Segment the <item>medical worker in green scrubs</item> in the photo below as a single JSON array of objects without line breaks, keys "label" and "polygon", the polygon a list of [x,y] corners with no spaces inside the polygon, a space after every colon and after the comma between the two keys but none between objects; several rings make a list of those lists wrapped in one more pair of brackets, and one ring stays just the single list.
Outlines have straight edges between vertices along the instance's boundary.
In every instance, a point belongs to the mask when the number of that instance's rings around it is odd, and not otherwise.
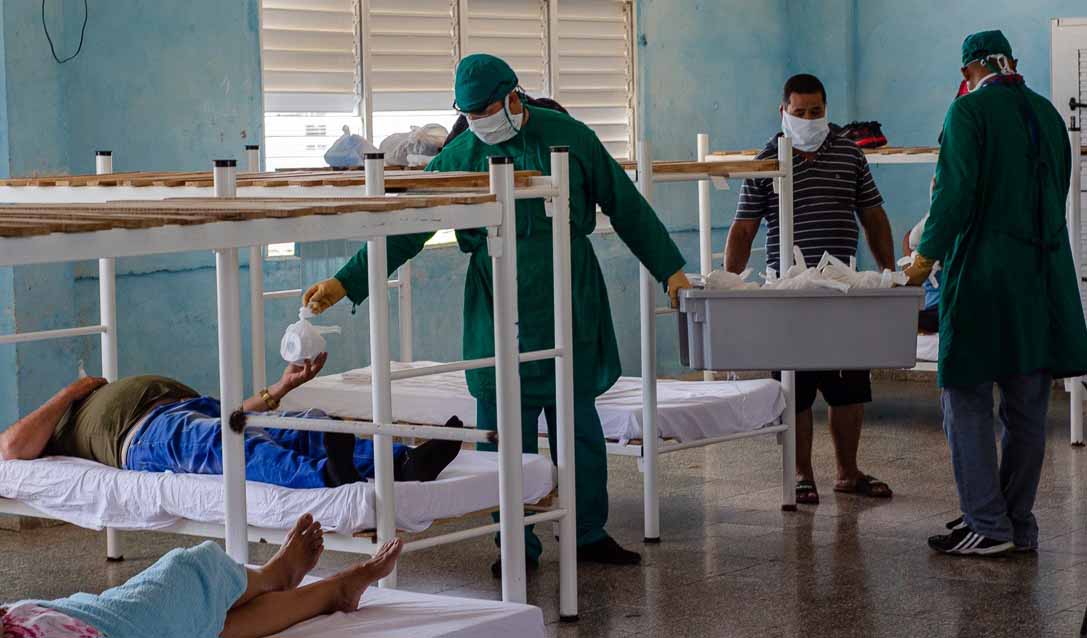
[{"label": "medical worker in green scrubs", "polygon": [[[637,564],[641,555],[621,548],[604,530],[608,514],[606,445],[594,400],[612,386],[620,374],[620,363],[603,274],[589,238],[595,227],[597,205],[609,219],[617,234],[659,282],[665,283],[674,303],[679,290],[691,286],[682,269],[686,262],[649,204],[589,127],[564,113],[523,105],[515,72],[502,60],[486,54],[467,55],[457,67],[455,88],[456,108],[467,116],[471,133],[458,136],[427,166],[428,171],[487,171],[490,156],[512,156],[516,170],[535,170],[549,176],[551,146],[568,146],[570,155],[574,365],[575,375],[575,442],[578,560],[608,564]],[[519,335],[521,352],[551,348],[554,344],[551,222],[540,199],[517,201]],[[463,350],[467,359],[493,356],[492,272],[484,228],[457,232],[458,245],[470,258],[465,287]],[[537,424],[541,412],[546,416],[553,456],[555,449],[555,380],[552,360],[521,364],[522,426],[526,453],[537,451]],[[323,311],[346,296],[356,305],[368,298],[367,257],[365,245],[335,276],[308,289],[303,300],[316,311]],[[485,429],[497,429],[495,371],[490,368],[466,371],[469,390],[477,400],[477,425]],[[390,273],[421,251],[430,233],[388,238],[388,265]],[[542,546],[530,529],[526,541],[529,568],[537,566]],[[502,567],[496,562],[491,570],[498,576]]]},{"label": "medical worker in green scrubs", "polygon": [[[906,270],[915,286],[924,281],[936,260],[944,267],[940,312],[939,376],[945,424],[963,516],[947,524],[948,533],[928,539],[931,548],[947,554],[992,555],[1013,551],[1034,551],[1038,545],[1038,525],[1032,512],[1044,458],[1048,404],[1052,379],[1080,375],[1087,371],[1087,335],[1065,219],[1072,155],[1065,123],[1050,102],[1026,87],[1006,38],[998,30],[969,35],[962,47],[962,71],[971,92],[954,100],[945,119],[930,214],[913,265]],[[1002,451],[999,466],[994,442],[993,383],[1001,390]]]}]

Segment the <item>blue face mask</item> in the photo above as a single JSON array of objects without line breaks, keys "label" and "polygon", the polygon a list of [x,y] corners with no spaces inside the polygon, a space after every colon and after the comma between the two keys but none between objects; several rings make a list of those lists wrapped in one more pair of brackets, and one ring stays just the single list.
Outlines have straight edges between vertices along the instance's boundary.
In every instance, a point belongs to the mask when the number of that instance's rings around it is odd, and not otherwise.
[{"label": "blue face mask", "polygon": [[502,109],[491,115],[476,119],[468,118],[469,129],[485,144],[494,145],[506,142],[513,138],[520,132],[524,117],[524,110],[517,114],[512,114],[509,109],[510,97],[507,94]]}]

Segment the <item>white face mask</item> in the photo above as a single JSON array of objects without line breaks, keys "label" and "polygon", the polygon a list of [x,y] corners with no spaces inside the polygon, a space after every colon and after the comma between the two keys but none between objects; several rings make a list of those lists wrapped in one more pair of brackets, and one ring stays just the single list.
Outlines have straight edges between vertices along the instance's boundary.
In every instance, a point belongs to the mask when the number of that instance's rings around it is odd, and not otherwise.
[{"label": "white face mask", "polygon": [[503,143],[515,137],[521,129],[524,116],[524,110],[516,114],[511,113],[509,109],[510,96],[507,95],[502,109],[492,115],[476,119],[468,118],[469,129],[485,144],[494,145]]},{"label": "white face mask", "polygon": [[791,139],[795,148],[805,152],[815,152],[820,148],[829,133],[828,117],[811,120],[800,118],[783,111],[782,116],[782,132]]}]

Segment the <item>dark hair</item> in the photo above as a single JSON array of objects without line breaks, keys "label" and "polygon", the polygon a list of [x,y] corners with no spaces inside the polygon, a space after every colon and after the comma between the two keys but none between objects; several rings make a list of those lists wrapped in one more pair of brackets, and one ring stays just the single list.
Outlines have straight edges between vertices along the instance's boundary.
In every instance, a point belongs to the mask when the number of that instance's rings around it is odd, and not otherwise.
[{"label": "dark hair", "polygon": [[[519,93],[521,99],[524,104],[557,111],[568,114],[568,111],[557,102],[549,98],[534,98],[523,93]],[[455,122],[453,128],[447,137],[443,144],[443,148],[468,129],[468,124],[467,119],[464,115],[460,115]]]},{"label": "dark hair", "polygon": [[810,74],[799,74],[791,77],[785,82],[783,93],[783,104],[788,104],[792,94],[797,93],[806,94],[820,93],[825,104],[827,100],[827,96],[825,88],[821,81],[815,76]]}]

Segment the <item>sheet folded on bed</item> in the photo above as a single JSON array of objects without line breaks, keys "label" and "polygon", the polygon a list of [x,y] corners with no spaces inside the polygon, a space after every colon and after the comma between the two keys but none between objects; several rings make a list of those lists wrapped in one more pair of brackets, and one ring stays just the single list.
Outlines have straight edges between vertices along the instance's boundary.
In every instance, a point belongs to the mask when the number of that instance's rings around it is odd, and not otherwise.
[{"label": "sheet folded on bed", "polygon": [[412,593],[394,590],[371,588],[366,591],[358,611],[350,614],[339,613],[302,623],[276,636],[276,638],[541,638],[546,635],[542,612],[538,607],[513,603]]},{"label": "sheet folded on bed", "polygon": [[[163,529],[183,520],[207,523],[224,523],[223,488],[220,476],[123,471],[86,460],[66,457],[50,457],[31,461],[0,461],[0,497],[22,502],[50,516],[85,528]],[[397,528],[411,532],[424,531],[433,521],[498,507],[498,454],[464,450],[434,483],[405,482],[395,484]],[[247,507],[250,526],[288,530],[302,513],[311,512],[328,530],[347,534],[374,528],[374,491],[372,483],[357,483],[335,488],[296,490],[263,483],[247,482]],[[524,502],[536,503],[554,488],[553,466],[547,457],[525,454],[524,459]]]},{"label": "sheet folded on bed", "polygon": [[920,361],[937,362],[939,358],[939,336],[935,334],[920,334],[917,338],[917,359]]},{"label": "sheet folded on bed", "polygon": [[[662,380],[658,382],[658,427],[661,437],[683,442],[752,431],[777,422],[785,409],[785,398],[779,383],[771,379],[760,380],[697,382]],[[399,422],[441,424],[454,414],[470,427],[475,427],[476,402],[469,394],[463,371],[393,381],[393,415]],[[298,410],[316,407],[336,416],[366,420],[372,418],[370,369],[364,368],[317,378],[287,395],[282,402],[283,409]],[[596,400],[606,438],[623,442],[642,437],[641,378],[623,376],[609,391]],[[421,361],[409,363],[394,362],[393,369],[425,367],[435,362]],[[541,418],[540,431],[546,431],[546,425]]]}]

